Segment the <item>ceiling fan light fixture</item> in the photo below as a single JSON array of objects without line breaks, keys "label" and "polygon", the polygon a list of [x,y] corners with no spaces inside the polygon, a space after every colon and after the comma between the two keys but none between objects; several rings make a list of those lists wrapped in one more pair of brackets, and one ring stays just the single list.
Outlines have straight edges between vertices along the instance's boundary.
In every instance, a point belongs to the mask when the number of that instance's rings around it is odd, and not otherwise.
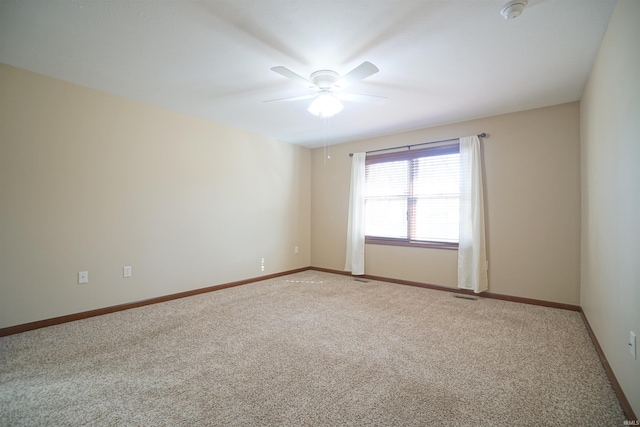
[{"label": "ceiling fan light fixture", "polygon": [[344,108],[341,102],[334,96],[328,92],[321,92],[315,100],[309,105],[308,111],[313,114],[320,117],[330,117],[340,112]]}]

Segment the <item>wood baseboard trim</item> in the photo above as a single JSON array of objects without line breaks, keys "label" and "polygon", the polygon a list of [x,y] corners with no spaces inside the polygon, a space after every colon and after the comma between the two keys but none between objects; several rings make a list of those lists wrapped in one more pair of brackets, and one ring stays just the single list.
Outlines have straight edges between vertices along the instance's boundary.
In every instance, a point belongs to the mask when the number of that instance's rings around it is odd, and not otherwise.
[{"label": "wood baseboard trim", "polygon": [[584,311],[580,308],[580,313],[589,335],[598,355],[604,369],[610,381],[614,391],[621,405],[626,418],[629,421],[633,421],[637,423],[638,419],[634,412],[621,387],[600,345]]},{"label": "wood baseboard trim", "polygon": [[[310,266],[309,269],[310,270],[318,271],[323,272],[347,276],[352,276],[350,272],[338,270],[329,269],[327,268]],[[361,276],[353,276],[355,277],[363,277]]]},{"label": "wood baseboard trim", "polygon": [[144,306],[168,301],[224,289],[269,279],[283,276],[308,270],[309,266],[279,273],[272,274],[223,284],[157,297],[134,302],[87,311],[18,325],[0,329],[0,337],[6,336],[74,321],[116,312]]},{"label": "wood baseboard trim", "polygon": [[[382,281],[399,284],[425,288],[473,296],[481,298],[488,298],[508,301],[568,310],[573,311],[581,311],[580,306],[521,297],[512,296],[487,292],[477,294],[472,291],[461,289],[412,281],[384,277],[365,274],[361,276],[354,276],[360,278]],[[353,276],[349,272],[316,267],[309,267],[313,270],[342,275]]]},{"label": "wood baseboard trim", "polygon": [[490,293],[491,292],[485,292],[481,294],[474,294],[481,297],[528,304],[548,307],[562,309],[566,310],[579,312],[582,308],[580,306],[568,304],[549,301],[533,299],[522,297],[516,297],[507,295]]}]

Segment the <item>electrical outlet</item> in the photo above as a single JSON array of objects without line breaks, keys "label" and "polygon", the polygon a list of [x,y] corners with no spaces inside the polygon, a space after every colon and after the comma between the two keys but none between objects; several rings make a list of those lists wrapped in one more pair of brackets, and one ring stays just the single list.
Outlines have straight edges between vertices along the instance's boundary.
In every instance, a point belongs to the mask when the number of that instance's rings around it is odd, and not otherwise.
[{"label": "electrical outlet", "polygon": [[132,276],[132,267],[130,266],[124,266],[123,269],[123,277],[128,278]]},{"label": "electrical outlet", "polygon": [[265,270],[265,260],[263,257],[261,260],[261,271],[264,272]]},{"label": "electrical outlet", "polygon": [[84,284],[88,283],[88,271],[82,271],[78,273],[78,283],[80,284]]},{"label": "electrical outlet", "polygon": [[294,253],[297,254],[299,253],[299,248],[300,247],[296,246],[294,248]]},{"label": "electrical outlet", "polygon": [[629,336],[629,350],[634,359],[636,359],[636,336],[634,332],[630,331]]}]

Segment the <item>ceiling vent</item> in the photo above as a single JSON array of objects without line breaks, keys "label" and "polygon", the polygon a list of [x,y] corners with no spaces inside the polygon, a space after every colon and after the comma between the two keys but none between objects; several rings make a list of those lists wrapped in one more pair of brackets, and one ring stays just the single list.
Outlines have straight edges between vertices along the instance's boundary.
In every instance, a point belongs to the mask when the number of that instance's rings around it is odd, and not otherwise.
[{"label": "ceiling vent", "polygon": [[527,5],[528,0],[513,0],[503,6],[501,12],[505,19],[512,19],[516,18],[521,15]]}]

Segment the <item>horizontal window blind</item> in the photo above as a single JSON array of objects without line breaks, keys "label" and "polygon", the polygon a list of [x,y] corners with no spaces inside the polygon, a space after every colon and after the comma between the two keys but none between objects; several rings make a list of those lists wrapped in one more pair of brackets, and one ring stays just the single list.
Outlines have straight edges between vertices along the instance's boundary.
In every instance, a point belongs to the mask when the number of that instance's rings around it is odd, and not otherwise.
[{"label": "horizontal window blind", "polygon": [[365,236],[411,243],[430,242],[458,244],[459,178],[459,144],[450,145],[380,155],[367,157],[365,177]]},{"label": "horizontal window blind", "polygon": [[408,160],[398,160],[372,164],[366,166],[365,175],[365,234],[372,236],[408,239],[407,217],[408,207],[410,163]]}]

